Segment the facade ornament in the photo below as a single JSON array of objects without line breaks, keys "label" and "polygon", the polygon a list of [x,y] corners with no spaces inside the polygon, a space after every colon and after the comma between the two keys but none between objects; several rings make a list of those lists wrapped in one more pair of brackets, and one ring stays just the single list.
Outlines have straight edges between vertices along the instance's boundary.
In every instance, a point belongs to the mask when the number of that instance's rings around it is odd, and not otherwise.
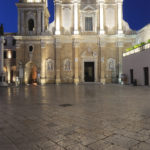
[{"label": "facade ornament", "polygon": [[115,71],[116,69],[116,60],[112,58],[109,58],[107,61],[107,70],[110,71]]},{"label": "facade ornament", "polygon": [[50,59],[47,59],[46,64],[46,70],[51,72],[54,71],[54,60]]},{"label": "facade ornament", "polygon": [[65,59],[64,62],[64,71],[71,71],[71,63],[70,59]]}]

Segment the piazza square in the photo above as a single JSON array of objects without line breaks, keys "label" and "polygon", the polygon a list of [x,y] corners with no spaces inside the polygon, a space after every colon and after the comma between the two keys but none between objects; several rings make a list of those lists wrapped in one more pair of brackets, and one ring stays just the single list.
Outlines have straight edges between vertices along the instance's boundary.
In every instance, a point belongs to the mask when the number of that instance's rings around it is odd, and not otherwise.
[{"label": "piazza square", "polygon": [[57,85],[41,86],[25,86],[19,87],[0,88],[0,150],[149,150],[150,146],[150,100],[149,102],[150,92],[149,87],[145,87],[139,86],[135,87],[131,86],[125,86],[113,84],[107,85],[93,84],[82,84],[77,86],[72,84],[66,84],[58,86]]}]

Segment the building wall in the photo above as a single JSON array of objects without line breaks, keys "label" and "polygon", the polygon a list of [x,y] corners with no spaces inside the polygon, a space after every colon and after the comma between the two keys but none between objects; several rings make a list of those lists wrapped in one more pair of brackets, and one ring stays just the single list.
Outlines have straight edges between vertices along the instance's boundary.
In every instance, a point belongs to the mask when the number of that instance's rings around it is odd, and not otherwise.
[{"label": "building wall", "polygon": [[150,80],[150,58],[149,60],[150,56],[150,48],[148,49],[147,49],[138,53],[134,54],[124,57],[123,58],[123,73],[127,75],[128,82],[130,85],[131,80],[130,75],[130,69],[133,69],[134,75],[133,74],[134,78],[135,79],[137,80],[137,82],[138,85],[142,85],[146,84],[144,82],[144,67],[148,67],[149,69],[149,82]]},{"label": "building wall", "polygon": [[[84,82],[84,62],[94,62],[95,82],[108,83],[117,82],[122,72],[122,56],[123,50],[135,42],[135,38],[132,33],[127,24],[124,27],[122,13],[122,7],[123,1],[121,0],[116,1],[112,0],[108,2],[107,0],[91,1],[90,3],[86,0],[78,1],[62,0],[55,0],[55,18],[54,23],[49,25],[49,29],[47,29],[49,13],[44,0],[44,3],[29,3],[22,1],[16,4],[18,8],[18,35],[15,36],[16,42],[16,54],[17,52],[16,64],[18,76],[23,73],[23,80],[26,84],[31,77],[33,68],[35,71],[41,77],[38,79],[41,84],[54,83],[73,83]],[[93,31],[85,31],[85,17],[89,17],[93,16]],[[28,29],[28,21],[30,18],[35,20],[35,27],[33,31],[29,32]],[[33,46],[33,51],[30,51],[30,46]],[[127,35],[126,33],[131,33]]]},{"label": "building wall", "polygon": [[150,24],[147,25],[143,28],[141,30],[137,31],[136,43],[138,44],[142,42],[147,42],[150,38]]}]

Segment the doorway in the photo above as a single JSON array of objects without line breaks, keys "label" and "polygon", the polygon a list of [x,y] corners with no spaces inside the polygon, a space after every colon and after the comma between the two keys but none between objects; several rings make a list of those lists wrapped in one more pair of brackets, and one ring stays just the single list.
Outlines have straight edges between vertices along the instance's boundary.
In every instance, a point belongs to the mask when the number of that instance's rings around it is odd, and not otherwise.
[{"label": "doorway", "polygon": [[94,62],[84,62],[84,81],[87,82],[94,82],[95,80],[94,67]]},{"label": "doorway", "polygon": [[37,83],[37,69],[35,65],[32,67],[32,69],[30,75],[29,83],[32,84],[36,85]]},{"label": "doorway", "polygon": [[133,84],[134,80],[134,76],[133,69],[130,69],[130,83]]},{"label": "doorway", "polygon": [[31,62],[30,62],[26,64],[25,69],[25,84],[37,84],[37,66]]},{"label": "doorway", "polygon": [[149,85],[149,69],[150,68],[146,67],[144,69],[144,83],[145,85]]}]

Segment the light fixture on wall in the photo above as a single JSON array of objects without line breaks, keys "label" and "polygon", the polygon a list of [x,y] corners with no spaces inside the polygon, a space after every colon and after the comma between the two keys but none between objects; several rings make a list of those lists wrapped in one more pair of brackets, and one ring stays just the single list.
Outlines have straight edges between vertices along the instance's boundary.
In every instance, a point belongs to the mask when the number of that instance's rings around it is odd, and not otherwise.
[{"label": "light fixture on wall", "polygon": [[12,52],[9,50],[7,53],[7,58],[10,59],[12,58]]}]

